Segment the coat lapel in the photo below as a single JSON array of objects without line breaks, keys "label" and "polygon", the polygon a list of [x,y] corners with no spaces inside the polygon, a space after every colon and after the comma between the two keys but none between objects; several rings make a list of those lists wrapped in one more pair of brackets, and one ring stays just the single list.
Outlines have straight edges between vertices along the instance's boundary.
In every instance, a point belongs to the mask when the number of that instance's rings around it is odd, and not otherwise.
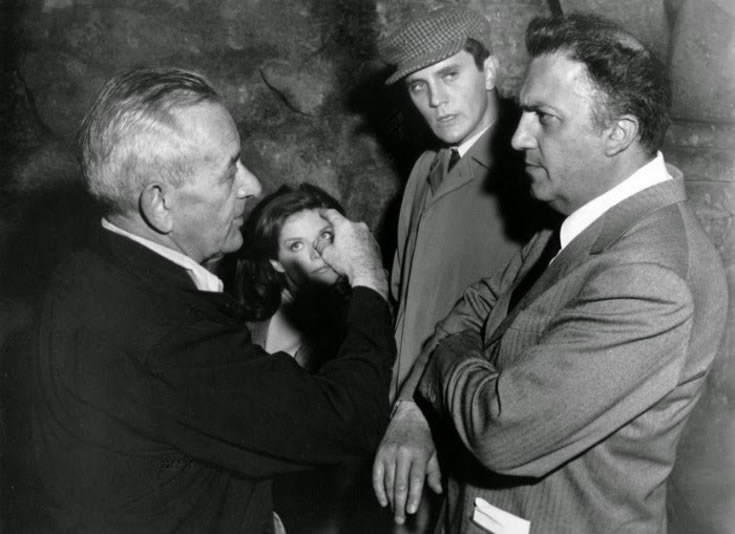
[{"label": "coat lapel", "polygon": [[[630,197],[612,208],[576,237],[561,251],[532,287],[494,330],[486,344],[490,345],[498,341],[516,318],[519,312],[526,308],[536,300],[539,295],[550,288],[583,262],[590,256],[604,252],[637,223],[656,211],[672,204],[684,201],[686,197],[682,180],[678,177],[672,180],[650,187]],[[539,257],[549,238],[551,231],[545,231],[546,237],[536,240],[526,262],[509,291],[501,298],[500,305],[507,306],[510,294]]]},{"label": "coat lapel", "polygon": [[444,178],[441,184],[437,190],[427,203],[427,208],[437,202],[444,196],[472,181],[476,176],[485,175],[485,173],[472,172],[472,166],[479,165],[489,170],[491,163],[491,135],[495,128],[493,124],[482,136],[480,136],[470,149]]},{"label": "coat lapel", "polygon": [[681,173],[670,166],[669,170],[674,179],[646,189],[616,205],[599,220],[602,224],[598,237],[591,249],[591,254],[599,254],[608,248],[634,225],[656,211],[672,204],[686,201],[686,196],[683,182],[680,177]]}]

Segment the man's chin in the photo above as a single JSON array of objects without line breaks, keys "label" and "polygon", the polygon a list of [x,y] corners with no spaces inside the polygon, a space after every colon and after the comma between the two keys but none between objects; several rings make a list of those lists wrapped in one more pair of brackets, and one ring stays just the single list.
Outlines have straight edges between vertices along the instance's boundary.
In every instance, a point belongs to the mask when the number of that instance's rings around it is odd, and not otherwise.
[{"label": "man's chin", "polygon": [[445,144],[451,146],[455,146],[460,144],[465,139],[466,135],[461,132],[455,130],[451,130],[439,128],[434,128],[432,131],[437,138]]},{"label": "man's chin", "polygon": [[540,182],[536,180],[532,176],[530,190],[533,197],[537,200],[544,202],[549,202],[553,198],[546,184]]},{"label": "man's chin", "polygon": [[239,251],[242,246],[244,242],[239,230],[240,229],[236,229],[237,234],[231,237],[225,244],[223,248],[223,254],[228,254]]}]

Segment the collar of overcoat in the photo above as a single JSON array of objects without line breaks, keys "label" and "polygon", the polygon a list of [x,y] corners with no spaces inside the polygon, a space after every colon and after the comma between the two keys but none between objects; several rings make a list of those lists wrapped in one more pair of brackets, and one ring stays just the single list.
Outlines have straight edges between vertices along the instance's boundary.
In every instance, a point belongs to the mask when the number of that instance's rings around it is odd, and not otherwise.
[{"label": "collar of overcoat", "polygon": [[[434,195],[428,200],[427,207],[439,201],[441,198],[467,184],[477,178],[485,179],[492,162],[492,153],[491,143],[493,132],[497,129],[493,123],[476,141],[454,167],[445,177]],[[475,165],[480,165],[484,170],[484,172],[477,172],[472,169]],[[428,182],[424,187],[428,187]]]}]

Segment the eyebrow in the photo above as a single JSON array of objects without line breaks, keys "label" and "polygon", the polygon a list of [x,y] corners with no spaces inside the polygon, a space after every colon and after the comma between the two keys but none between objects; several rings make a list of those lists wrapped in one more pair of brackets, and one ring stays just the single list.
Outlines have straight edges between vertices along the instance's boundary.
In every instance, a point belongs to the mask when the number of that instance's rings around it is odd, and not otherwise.
[{"label": "eyebrow", "polygon": [[520,97],[516,97],[516,103],[521,110],[525,112],[532,112],[541,111],[545,113],[549,113],[556,114],[560,113],[555,107],[548,104],[542,103],[532,103],[524,104],[520,102]]},{"label": "eyebrow", "polygon": [[436,74],[441,75],[439,76],[446,74],[450,71],[453,71],[457,70],[461,67],[461,63],[450,63],[441,68]]},{"label": "eyebrow", "polygon": [[[296,236],[294,237],[284,237],[281,241],[286,244],[288,244],[299,241],[306,241],[307,239],[303,236]],[[322,233],[326,230],[333,230],[333,226],[328,223],[321,227],[318,231],[318,233]]]},{"label": "eyebrow", "polygon": [[[457,62],[453,62],[446,65],[431,75],[430,77],[441,76],[446,74],[451,71],[455,71],[460,69],[461,63]],[[405,79],[405,83],[407,86],[417,82],[424,81],[426,78],[422,77],[411,78],[411,74]]]},{"label": "eyebrow", "polygon": [[516,103],[521,110],[526,111],[534,111],[540,108],[541,106],[537,104],[524,104],[520,102],[520,99],[516,99]]},{"label": "eyebrow", "polygon": [[242,155],[240,150],[238,150],[238,151],[230,160],[229,165],[230,167],[235,166],[236,166],[238,161],[240,160],[241,156]]},{"label": "eyebrow", "polygon": [[238,151],[236,155],[231,158],[228,163],[222,176],[221,181],[226,181],[230,178],[231,170],[236,169],[237,163],[240,159],[241,155],[241,151]]}]

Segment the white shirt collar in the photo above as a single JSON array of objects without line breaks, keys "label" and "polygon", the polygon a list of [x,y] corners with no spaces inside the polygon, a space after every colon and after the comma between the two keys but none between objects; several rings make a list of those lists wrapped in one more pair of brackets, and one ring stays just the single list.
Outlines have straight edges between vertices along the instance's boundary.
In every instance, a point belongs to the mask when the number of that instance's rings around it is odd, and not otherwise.
[{"label": "white shirt collar", "polygon": [[459,145],[455,147],[459,154],[460,158],[464,156],[470,149],[479,138],[493,125],[491,124],[486,127],[468,139],[467,139]]},{"label": "white shirt collar", "polygon": [[672,179],[667,170],[662,153],[658,152],[655,158],[639,169],[621,183],[577,209],[565,219],[561,226],[560,233],[561,248],[566,247],[573,239],[587,228],[607,211],[624,200],[645,189],[663,182]]},{"label": "white shirt collar", "polygon": [[191,278],[198,290],[202,291],[219,292],[223,292],[223,284],[222,280],[191,258],[177,251],[142,237],[129,232],[117,226],[103,218],[101,222],[102,227],[112,232],[130,239],[138,243],[183,268]]}]

